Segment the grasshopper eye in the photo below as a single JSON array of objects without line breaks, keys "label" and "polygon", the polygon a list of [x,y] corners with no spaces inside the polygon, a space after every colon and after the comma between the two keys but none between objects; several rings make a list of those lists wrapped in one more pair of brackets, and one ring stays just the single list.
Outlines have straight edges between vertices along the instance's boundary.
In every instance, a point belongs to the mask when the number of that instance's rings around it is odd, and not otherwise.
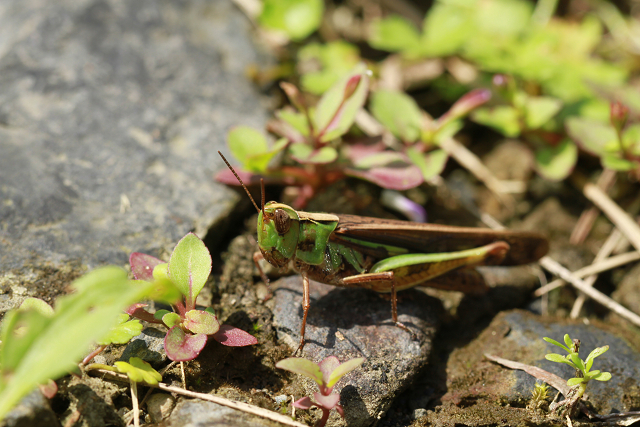
[{"label": "grasshopper eye", "polygon": [[291,224],[291,220],[288,213],[282,209],[275,209],[275,215],[274,219],[276,231],[280,234],[283,234],[289,231]]}]

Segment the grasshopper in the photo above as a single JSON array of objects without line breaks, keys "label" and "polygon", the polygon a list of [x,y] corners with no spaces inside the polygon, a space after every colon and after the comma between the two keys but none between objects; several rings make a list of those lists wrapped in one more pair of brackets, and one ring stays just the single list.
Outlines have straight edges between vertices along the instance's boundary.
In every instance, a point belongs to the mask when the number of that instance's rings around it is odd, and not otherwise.
[{"label": "grasshopper", "polygon": [[498,231],[489,229],[428,224],[357,216],[297,211],[285,204],[274,202],[264,203],[264,183],[262,182],[262,203],[259,207],[240,178],[220,152],[219,153],[247,193],[258,212],[257,238],[260,251],[253,258],[263,280],[269,283],[258,262],[263,258],[275,267],[284,268],[292,263],[295,270],[301,274],[303,281],[303,314],[299,346],[295,353],[301,352],[305,344],[305,328],[310,304],[309,287],[310,279],[323,283],[341,287],[358,287],[391,294],[391,313],[394,324],[415,336],[405,325],[398,321],[397,308],[397,291],[419,286],[460,291],[471,294],[480,294],[488,289],[482,276],[472,267],[482,265],[519,265],[534,262],[547,253],[548,245],[546,238],[536,232]]}]

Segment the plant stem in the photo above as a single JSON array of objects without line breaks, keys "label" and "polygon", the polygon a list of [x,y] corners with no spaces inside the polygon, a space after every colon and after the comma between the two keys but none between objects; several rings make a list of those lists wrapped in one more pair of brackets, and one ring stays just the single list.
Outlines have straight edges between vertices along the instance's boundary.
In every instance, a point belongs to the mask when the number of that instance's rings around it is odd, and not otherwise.
[{"label": "plant stem", "polygon": [[139,427],[140,425],[139,419],[140,415],[139,411],[137,391],[137,384],[134,380],[130,380],[131,391],[132,401],[134,426]]}]

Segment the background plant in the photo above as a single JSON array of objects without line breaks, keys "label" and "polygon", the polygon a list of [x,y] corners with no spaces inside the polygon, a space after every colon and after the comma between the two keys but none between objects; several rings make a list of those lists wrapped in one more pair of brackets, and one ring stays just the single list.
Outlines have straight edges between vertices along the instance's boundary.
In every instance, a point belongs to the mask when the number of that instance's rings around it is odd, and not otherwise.
[{"label": "background plant", "polygon": [[209,310],[200,310],[196,308],[196,299],[208,279],[211,269],[211,256],[203,242],[194,233],[189,233],[179,241],[171,255],[168,264],[150,255],[135,252],[129,257],[133,276],[140,281],[155,283],[170,282],[181,293],[181,298],[176,300],[172,304],[174,311],[159,310],[152,314],[145,310],[145,304],[138,304],[130,307],[128,312],[133,316],[152,323],[164,324],[169,330],[165,336],[164,345],[167,355],[171,360],[178,361],[192,360],[200,353],[206,344],[209,336],[226,346],[244,346],[257,344],[256,338],[241,329],[228,325],[220,325],[214,313]]},{"label": "background plant", "polygon": [[[231,150],[241,163],[248,183],[258,183],[258,177],[298,188],[296,207],[303,206],[308,198],[336,179],[351,175],[374,182],[381,187],[402,190],[415,187],[441,173],[448,156],[440,149],[441,141],[458,133],[465,122],[450,119],[450,112],[435,120],[415,100],[416,91],[430,90],[451,106],[466,93],[491,93],[491,103],[478,102],[455,119],[469,115],[474,122],[491,128],[503,136],[526,141],[534,155],[536,172],[550,180],[563,180],[575,169],[580,153],[598,156],[605,167],[638,173],[639,137],[634,125],[616,133],[619,126],[610,124],[609,104],[623,105],[636,115],[640,106],[640,96],[629,81],[637,69],[633,64],[634,43],[630,37],[632,24],[611,5],[593,2],[579,18],[571,21],[555,17],[556,1],[496,0],[436,1],[425,15],[420,27],[408,17],[390,14],[367,20],[365,11],[350,3],[341,6],[341,16],[350,14],[350,25],[341,27],[328,18],[338,10],[326,10],[310,1],[268,0],[257,18],[266,32],[278,31],[283,40],[310,41],[307,45],[293,45],[296,74],[281,76],[297,82],[304,92],[322,96],[319,104],[328,105],[327,98],[336,97],[331,103],[340,105],[345,86],[363,59],[361,49],[347,39],[390,54],[381,59],[379,55],[366,58],[366,67],[374,72],[367,80],[369,99],[352,103],[366,108],[383,125],[375,136],[383,139],[378,145],[362,137],[362,120],[345,120],[343,124],[354,127],[318,144],[309,141],[323,132],[313,125],[313,97],[303,96],[290,83],[283,86],[291,105],[278,111],[268,130],[281,138],[270,149],[263,134],[245,130],[231,130],[228,141]],[[305,14],[304,31],[293,30],[283,23],[297,14]],[[261,162],[259,166],[245,158],[251,147],[259,147]],[[234,179],[225,171],[217,179],[235,186]],[[393,135],[400,143],[390,143],[384,133]],[[318,42],[326,33],[333,36],[329,42]],[[416,70],[431,67],[431,71],[416,75]]]}]

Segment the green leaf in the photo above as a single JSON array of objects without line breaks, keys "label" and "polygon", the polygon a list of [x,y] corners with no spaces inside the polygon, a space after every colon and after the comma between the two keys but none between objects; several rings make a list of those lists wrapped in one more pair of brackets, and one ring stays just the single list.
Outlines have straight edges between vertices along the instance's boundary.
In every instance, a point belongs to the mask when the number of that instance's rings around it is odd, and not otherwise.
[{"label": "green leaf", "polygon": [[339,81],[326,92],[320,100],[314,113],[313,118],[317,136],[321,142],[327,142],[337,138],[347,132],[354,122],[356,114],[363,105],[367,96],[369,83],[369,74],[364,63],[360,63],[354,70]]},{"label": "green leaf", "polygon": [[211,271],[212,261],[210,254],[203,242],[194,233],[189,233],[180,240],[174,249],[169,262],[169,276],[171,280],[186,298],[187,308],[192,308],[199,293],[205,285]]},{"label": "green leaf", "polygon": [[407,20],[397,15],[392,15],[384,19],[373,21],[369,29],[369,36],[368,41],[370,45],[376,49],[393,52],[409,52],[416,51],[420,44],[420,35],[417,29]]},{"label": "green leaf", "polygon": [[563,338],[564,341],[567,347],[569,353],[573,353],[573,341],[570,337],[569,334],[565,334]]},{"label": "green leaf", "polygon": [[120,361],[113,363],[119,372],[127,374],[131,381],[136,382],[143,382],[150,385],[157,385],[162,379],[162,375],[152,368],[150,364],[137,357],[130,357],[129,363]]},{"label": "green leaf", "polygon": [[39,384],[51,379],[55,379],[67,373],[88,351],[93,342],[107,333],[122,310],[145,297],[151,287],[142,285],[131,286],[125,270],[115,267],[104,267],[95,270],[76,280],[72,285],[76,292],[57,299],[53,316],[47,317],[35,310],[17,311],[13,310],[6,313],[1,330],[0,364],[5,382],[0,383],[0,420],[23,397]]},{"label": "green leaf", "polygon": [[29,297],[24,300],[18,309],[22,311],[30,310],[34,310],[38,312],[42,315],[46,317],[51,317],[54,313],[54,309],[47,303],[43,300],[38,298]]},{"label": "green leaf", "polygon": [[292,158],[300,163],[307,164],[325,164],[330,163],[336,160],[338,156],[337,152],[334,148],[326,146],[319,149],[314,149],[310,146],[305,144],[292,144],[289,149]]},{"label": "green leaf", "polygon": [[507,106],[498,106],[491,108],[479,108],[472,113],[471,116],[472,120],[476,122],[493,128],[508,137],[514,137],[519,135],[521,133],[518,110],[513,107]]},{"label": "green leaf", "polygon": [[269,163],[274,156],[286,146],[286,141],[279,140],[270,150],[267,141],[264,135],[255,129],[245,126],[239,126],[231,130],[228,134],[228,146],[233,155],[241,162],[244,169],[250,172],[258,173],[262,173],[266,171]]},{"label": "green leaf", "polygon": [[415,142],[420,136],[423,119],[422,113],[416,102],[409,96],[403,92],[387,90],[380,90],[375,92],[371,96],[370,105],[370,109],[375,118],[379,121],[393,134],[403,141],[408,142]]},{"label": "green leaf", "polygon": [[365,360],[365,358],[355,358],[341,364],[335,369],[330,373],[329,379],[327,383],[327,387],[331,388],[346,374],[361,365]]},{"label": "green leaf", "polygon": [[577,147],[570,139],[565,139],[554,147],[548,146],[536,151],[535,155],[537,171],[546,178],[551,180],[558,181],[567,177],[573,169],[577,161],[578,153]]},{"label": "green leaf", "polygon": [[438,175],[443,171],[448,159],[448,154],[443,150],[435,150],[427,153],[423,153],[412,147],[407,149],[406,153],[412,163],[416,165],[421,171],[425,181],[427,181]]},{"label": "green leaf", "polygon": [[282,369],[292,372],[304,375],[313,380],[321,387],[323,384],[323,378],[321,370],[317,364],[309,360],[302,358],[293,357],[291,358],[284,359],[276,363],[276,367]]},{"label": "green leaf", "polygon": [[124,344],[130,341],[134,337],[140,334],[143,328],[142,325],[138,319],[129,320],[129,315],[125,313],[118,315],[117,322],[106,335],[96,342],[99,345],[120,344]]},{"label": "green leaf", "polygon": [[551,354],[547,354],[546,353],[545,358],[550,361],[559,363],[563,363],[571,365],[573,364],[564,357],[564,356],[558,354],[552,353]]},{"label": "green leaf", "polygon": [[[327,44],[310,43],[300,49],[298,56],[299,68],[303,68],[301,79],[301,85],[304,91],[318,95],[322,94],[326,91],[341,78],[356,66],[361,59],[358,47],[342,40],[325,43]],[[306,64],[319,64],[321,65],[321,69],[317,71],[317,65],[314,67],[305,67]]]},{"label": "green leaf", "polygon": [[573,363],[577,368],[578,369],[584,373],[585,371],[585,367],[582,360],[579,356],[578,353],[570,353],[570,358]]},{"label": "green leaf", "polygon": [[493,0],[478,3],[476,7],[475,20],[479,32],[497,35],[504,37],[512,35],[520,34],[526,30],[530,24],[530,20],[532,13],[532,5],[528,2],[516,0]]},{"label": "green leaf", "polygon": [[557,346],[562,348],[569,353],[572,351],[569,348],[557,341],[547,337],[544,337],[543,340]]},{"label": "green leaf", "polygon": [[562,101],[556,98],[548,97],[528,97],[524,106],[525,112],[524,116],[527,129],[538,129],[544,125],[559,112],[562,106]]},{"label": "green leaf", "polygon": [[324,10],[324,4],[322,0],[265,0],[263,4],[263,9],[261,14],[258,18],[259,23],[268,28],[281,31],[288,35],[291,40],[298,41],[302,40],[315,31],[319,26],[321,22]]},{"label": "green leaf", "polygon": [[604,154],[607,144],[615,142],[617,138],[615,131],[611,125],[598,122],[592,119],[586,119],[579,117],[570,117],[565,122],[567,132],[571,138],[582,146],[586,150],[596,155],[600,155]]},{"label": "green leaf", "polygon": [[190,310],[185,314],[185,318],[183,323],[184,327],[195,334],[202,333],[209,335],[214,334],[221,328],[215,315],[212,314],[205,311],[197,310]]},{"label": "green leaf", "polygon": [[428,57],[445,56],[456,53],[475,32],[474,18],[473,16],[476,12],[471,8],[458,7],[454,2],[441,2],[435,4],[430,10],[425,18],[423,26],[423,34],[421,40],[421,54]]},{"label": "green leaf", "polygon": [[608,351],[609,347],[608,345],[606,346],[598,347],[591,352],[586,359],[587,363],[592,360]]},{"label": "green leaf", "polygon": [[571,387],[582,383],[586,381],[585,380],[584,378],[572,378],[567,381],[567,385]]},{"label": "green leaf", "polygon": [[[179,325],[182,321],[182,319],[179,314],[172,312],[166,312],[166,313],[162,315],[161,319],[165,326],[169,327],[167,328],[171,328],[174,326]],[[155,313],[158,314],[158,312]]]},{"label": "green leaf", "polygon": [[612,376],[611,373],[607,372],[602,372],[597,376],[592,378],[598,381],[608,381],[610,380]]},{"label": "green leaf", "polygon": [[619,155],[608,155],[606,154],[601,157],[601,163],[604,168],[611,169],[617,171],[623,171],[623,172],[636,170],[640,167],[640,163],[637,161],[624,159],[619,157]]}]

